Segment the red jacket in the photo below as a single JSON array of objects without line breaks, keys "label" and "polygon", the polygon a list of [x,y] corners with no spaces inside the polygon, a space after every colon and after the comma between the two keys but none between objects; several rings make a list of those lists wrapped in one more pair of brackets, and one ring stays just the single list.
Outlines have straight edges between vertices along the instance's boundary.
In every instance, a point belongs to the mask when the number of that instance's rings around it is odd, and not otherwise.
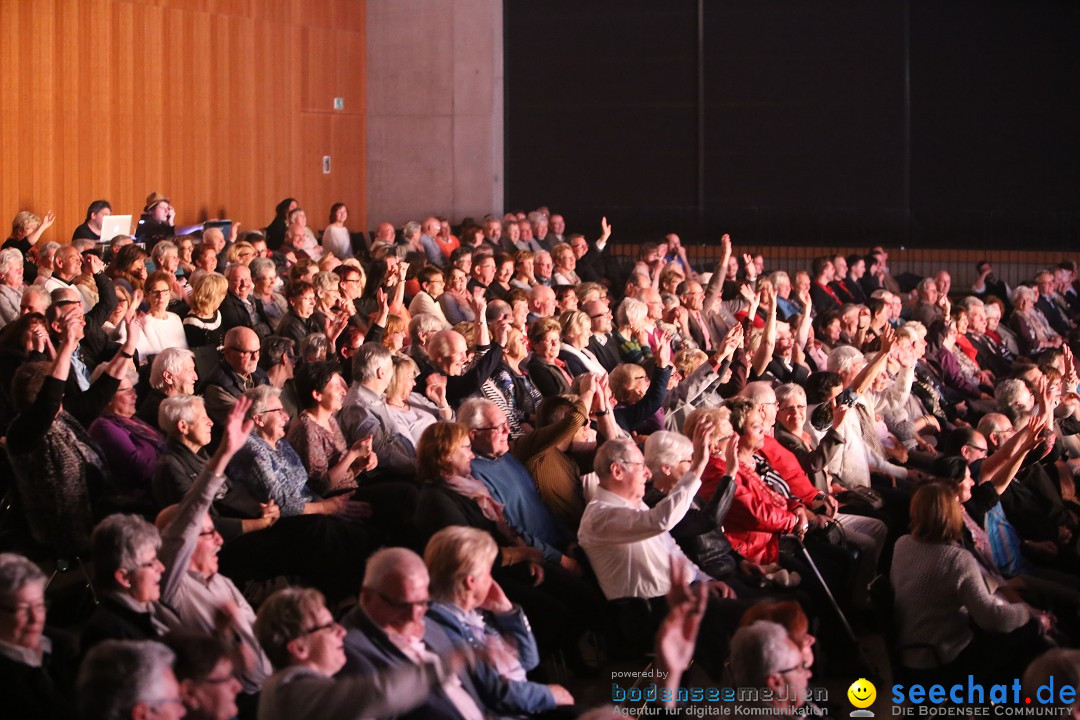
[{"label": "red jacket", "polygon": [[735,496],[724,523],[724,532],[736,551],[752,562],[759,563],[773,563],[779,560],[779,535],[793,532],[800,522],[799,517],[788,509],[787,501],[769,488],[755,471],[740,464],[735,480],[736,484]]}]

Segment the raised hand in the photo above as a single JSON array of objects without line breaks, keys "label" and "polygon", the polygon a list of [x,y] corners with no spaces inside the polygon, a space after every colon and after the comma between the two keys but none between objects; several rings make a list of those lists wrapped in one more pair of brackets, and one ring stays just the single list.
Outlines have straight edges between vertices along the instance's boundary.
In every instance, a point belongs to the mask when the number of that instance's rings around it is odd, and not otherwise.
[{"label": "raised hand", "polygon": [[439,373],[433,373],[428,376],[427,385],[425,389],[425,396],[437,405],[441,409],[447,405],[446,391],[447,377]]},{"label": "raised hand", "polygon": [[695,427],[694,435],[692,439],[693,443],[693,454],[691,462],[691,468],[699,468],[704,469],[704,465],[708,460],[716,429],[714,422],[710,419],[705,419]]},{"label": "raised hand", "polygon": [[232,456],[245,444],[254,424],[254,419],[244,419],[252,404],[250,399],[242,395],[236,399],[226,420],[221,445],[227,455]]},{"label": "raised hand", "polygon": [[46,230],[54,224],[56,217],[53,211],[49,210],[41,220],[41,227],[42,231]]},{"label": "raised hand", "polygon": [[601,218],[601,228],[602,232],[601,236],[600,241],[606,241],[610,236],[612,231],[612,227],[608,222],[606,216]]}]

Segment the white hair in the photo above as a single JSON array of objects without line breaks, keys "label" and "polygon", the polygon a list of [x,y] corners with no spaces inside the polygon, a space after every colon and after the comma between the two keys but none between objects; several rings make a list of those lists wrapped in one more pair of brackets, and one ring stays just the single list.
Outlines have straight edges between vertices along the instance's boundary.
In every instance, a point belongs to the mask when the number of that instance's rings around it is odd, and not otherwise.
[{"label": "white hair", "polygon": [[759,621],[738,630],[731,642],[731,667],[734,674],[735,683],[741,686],[764,687],[769,677],[782,670],[798,664],[802,657],[801,652],[790,639],[787,630],[779,624],[767,621]]},{"label": "white hair", "polygon": [[175,347],[170,347],[161,351],[155,358],[151,366],[149,382],[153,389],[164,391],[166,387],[163,375],[167,372],[175,377],[182,369],[182,364],[190,358],[194,363],[194,353],[188,349]]},{"label": "white hair", "polygon": [[693,452],[693,445],[689,438],[679,433],[668,431],[658,431],[649,435],[644,447],[644,456],[646,464],[654,475],[659,475],[661,466],[665,465],[674,466]]}]

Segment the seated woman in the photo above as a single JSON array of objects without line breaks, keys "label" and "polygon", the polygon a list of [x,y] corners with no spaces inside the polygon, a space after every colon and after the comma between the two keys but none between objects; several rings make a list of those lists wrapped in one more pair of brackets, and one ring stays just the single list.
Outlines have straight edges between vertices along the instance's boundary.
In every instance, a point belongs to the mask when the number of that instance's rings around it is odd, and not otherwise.
[{"label": "seated woman", "polygon": [[471,527],[448,527],[436,533],[427,544],[423,558],[430,576],[429,588],[432,602],[428,618],[444,627],[455,644],[467,645],[485,653],[485,661],[478,663],[472,672],[482,693],[493,696],[500,711],[515,714],[535,714],[549,711],[560,705],[573,705],[574,699],[562,685],[546,685],[528,680],[526,673],[539,666],[540,656],[529,622],[521,608],[512,604],[490,572],[500,550],[489,534]]},{"label": "seated woman", "polygon": [[465,321],[475,321],[475,314],[471,307],[467,290],[468,276],[466,272],[456,267],[449,267],[444,271],[445,279],[445,285],[443,293],[438,298],[439,304],[448,322],[452,325]]},{"label": "seated woman", "polygon": [[587,313],[580,311],[564,312],[560,319],[562,334],[562,341],[558,357],[565,363],[567,370],[571,376],[575,377],[585,372],[606,373],[605,369],[593,353],[587,347],[592,335],[592,321]]},{"label": "seated woman", "polygon": [[[421,438],[418,450],[418,475],[423,484],[416,504],[415,523],[421,538],[428,539],[444,528],[451,526],[467,526],[487,532],[499,547],[496,577],[509,596],[522,605],[535,624],[542,643],[568,648],[582,629],[580,618],[587,600],[574,581],[554,562],[545,563],[542,550],[529,544],[524,535],[507,521],[503,506],[493,498],[486,486],[471,474],[472,453],[469,432],[459,423],[441,422],[428,427]],[[576,612],[569,609],[574,600],[581,600]]]},{"label": "seated woman", "polygon": [[[120,379],[120,385],[100,416],[89,425],[88,432],[100,449],[107,463],[113,482],[106,487],[101,501],[105,509],[100,512],[134,512],[151,518],[156,511],[156,505],[151,495],[151,480],[159,456],[164,446],[164,438],[160,431],[134,415],[136,393],[130,377],[126,375]],[[104,370],[100,367],[92,374],[92,379],[99,377]]]},{"label": "seated woman", "polygon": [[285,438],[285,429],[288,424],[288,416],[281,402],[281,391],[270,386],[259,386],[244,393],[253,402],[248,414],[254,420],[254,429],[229,466],[227,472],[233,482],[243,487],[255,498],[262,502],[275,501],[283,517],[311,514],[337,515],[347,518],[363,515],[362,508],[350,507],[347,494],[323,499],[308,487],[308,474],[300,457]]},{"label": "seated woman", "polygon": [[371,438],[361,438],[348,447],[335,417],[340,410],[347,390],[344,381],[337,372],[336,362],[324,362],[302,364],[295,372],[295,381],[301,412],[290,425],[286,438],[298,454],[307,472],[312,489],[322,495],[334,494],[340,491],[357,489],[357,475],[366,470],[374,469],[378,459],[371,451]]},{"label": "seated woman", "polygon": [[415,381],[419,374],[419,370],[414,360],[408,356],[396,353],[390,356],[392,361],[391,379],[385,394],[385,402],[388,416],[402,434],[411,439],[414,451],[425,429],[432,424],[440,420],[453,420],[454,413],[451,407],[447,404],[445,394],[445,384],[437,381],[432,382],[427,396],[415,390]]},{"label": "seated woman", "polygon": [[528,335],[532,350],[532,359],[528,362],[527,367],[530,377],[543,396],[550,396],[569,393],[572,379],[563,361],[559,359],[561,327],[557,319],[544,317],[535,320],[530,327]]},{"label": "seated woman", "polygon": [[116,284],[123,285],[128,292],[132,293],[138,288],[143,287],[148,278],[146,263],[148,255],[144,249],[133,243],[122,247],[115,251],[113,258],[106,271]]},{"label": "seated woman", "polygon": [[183,322],[188,347],[194,348],[203,346],[220,347],[224,345],[224,335],[227,329],[222,321],[220,308],[228,290],[228,282],[225,277],[216,273],[207,273],[195,281],[189,301],[190,309]]},{"label": "seated woman", "polygon": [[62,636],[53,637],[46,625],[45,576],[41,569],[23,556],[4,552],[0,557],[0,601],[4,606],[4,618],[0,625],[0,691],[3,695],[5,713],[13,717],[66,718],[75,716],[73,689],[76,666],[73,647],[63,641]]},{"label": "seated woman", "polygon": [[[167,309],[172,299],[171,279],[166,271],[157,271],[148,278],[143,286],[149,308],[147,313],[142,319],[142,333],[140,341],[136,348],[142,360],[149,359],[170,347],[188,348],[188,344],[182,320],[179,316]],[[117,338],[122,342],[126,336],[126,329],[121,324]]]},{"label": "seated woman", "polygon": [[[58,319],[62,332],[53,363],[31,362],[19,368],[12,381],[13,404],[17,414],[7,432],[7,449],[22,510],[34,540],[62,556],[70,557],[87,551],[92,525],[91,492],[109,480],[108,467],[99,449],[80,422],[63,408],[72,355],[82,338],[84,323],[81,312],[59,308]],[[121,379],[131,368],[130,357],[140,336],[137,323],[131,320],[127,325],[128,337],[112,360],[106,364],[103,373],[79,398],[79,411],[89,417],[97,417],[110,400]]]},{"label": "seated woman", "polygon": [[1014,308],[1010,320],[1011,327],[1015,332],[1020,351],[1029,357],[1033,357],[1043,350],[1062,346],[1063,342],[1061,335],[1054,331],[1045,317],[1035,306],[1038,299],[1038,292],[1035,288],[1021,285],[1014,289],[1011,297]]},{"label": "seated woman", "polygon": [[938,482],[921,486],[913,495],[910,508],[911,534],[901,537],[896,543],[890,579],[895,593],[895,612],[902,665],[944,684],[972,673],[990,683],[1018,676],[1029,661],[1048,646],[1041,634],[1051,627],[1051,617],[1022,603],[1011,603],[991,593],[973,555],[959,544],[963,529],[963,515],[954,489]]},{"label": "seated woman", "polygon": [[508,333],[506,346],[499,366],[481,386],[481,392],[484,397],[500,406],[508,420],[511,440],[515,440],[525,434],[527,428],[535,423],[534,417],[542,396],[527,372],[522,369],[521,364],[528,355],[528,346],[523,332],[513,326]]},{"label": "seated woman", "polygon": [[616,312],[616,319],[617,325],[612,336],[620,355],[621,362],[639,364],[650,358],[652,354],[644,324],[646,318],[648,314],[648,306],[639,300],[628,296],[620,304]]}]

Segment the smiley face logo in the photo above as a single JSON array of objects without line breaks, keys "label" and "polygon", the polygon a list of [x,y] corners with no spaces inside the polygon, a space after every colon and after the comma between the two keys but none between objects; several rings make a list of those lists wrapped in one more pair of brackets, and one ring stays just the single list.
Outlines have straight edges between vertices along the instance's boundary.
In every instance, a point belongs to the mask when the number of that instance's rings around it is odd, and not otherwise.
[{"label": "smiley face logo", "polygon": [[862,709],[866,708],[872,705],[876,699],[876,688],[871,682],[864,678],[861,678],[852,683],[848,689],[847,694],[849,700],[854,707]]}]

